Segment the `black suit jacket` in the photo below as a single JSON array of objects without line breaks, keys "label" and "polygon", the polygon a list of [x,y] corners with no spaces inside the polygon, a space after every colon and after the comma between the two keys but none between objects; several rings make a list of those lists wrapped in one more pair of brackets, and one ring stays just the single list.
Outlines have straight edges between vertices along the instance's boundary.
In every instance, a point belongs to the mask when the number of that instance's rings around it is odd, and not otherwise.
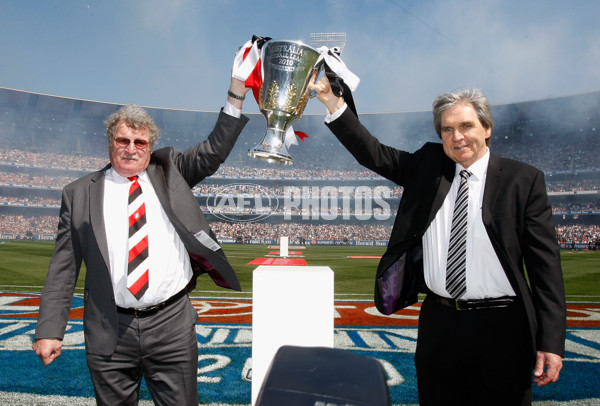
[{"label": "black suit jacket", "polygon": [[[86,349],[91,354],[111,355],[116,347],[118,329],[116,308],[109,268],[108,247],[103,215],[103,199],[105,175],[109,165],[101,170],[83,177],[66,186],[63,191],[56,244],[43,290],[35,338],[62,338],[65,331],[74,290],[82,261],[86,264],[86,275],[84,297],[84,330]],[[206,140],[181,153],[169,147],[154,151],[146,170],[162,206],[190,255],[195,278],[202,273],[208,273],[217,285],[227,288],[241,290],[237,276],[227,260],[190,189],[206,177],[212,175],[229,154],[248,119],[243,115],[239,120],[221,112],[213,130]]]},{"label": "black suit jacket", "polygon": [[[522,163],[491,154],[484,191],[482,214],[483,222],[494,249],[513,288],[524,307],[529,321],[533,354],[538,350],[563,355],[566,330],[566,305],[559,249],[556,239],[551,208],[547,196],[543,173],[535,168]],[[382,144],[363,127],[356,116],[347,109],[342,116],[327,125],[359,163],[404,188],[388,247],[379,264],[376,277],[375,302],[378,310],[385,314],[390,314],[416,302],[418,291],[429,293],[423,281],[422,237],[441,206],[454,178],[455,164],[444,152],[441,143],[428,143],[414,153],[405,152]],[[526,280],[524,264],[530,284]]]}]

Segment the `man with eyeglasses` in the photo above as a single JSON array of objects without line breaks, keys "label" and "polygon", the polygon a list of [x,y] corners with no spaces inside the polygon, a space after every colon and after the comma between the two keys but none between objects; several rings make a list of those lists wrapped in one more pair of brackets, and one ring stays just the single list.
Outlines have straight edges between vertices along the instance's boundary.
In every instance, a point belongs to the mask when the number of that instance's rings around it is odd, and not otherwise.
[{"label": "man with eyeglasses", "polygon": [[198,405],[197,383],[198,347],[195,326],[198,316],[188,297],[200,274],[207,273],[219,287],[241,290],[240,283],[217,241],[191,191],[192,187],[215,172],[228,156],[248,118],[241,114],[242,102],[248,89],[242,81],[232,78],[227,101],[207,139],[181,153],[171,147],[153,150],[160,131],[146,111],[136,105],[127,105],[108,117],[106,123],[110,164],[101,170],[80,178],[64,188],[55,248],[42,295],[33,349],[46,366],[60,355],[74,290],[82,260],[86,266],[84,301],[84,331],[87,361],[98,405],[137,405],[142,376],[156,405]]}]

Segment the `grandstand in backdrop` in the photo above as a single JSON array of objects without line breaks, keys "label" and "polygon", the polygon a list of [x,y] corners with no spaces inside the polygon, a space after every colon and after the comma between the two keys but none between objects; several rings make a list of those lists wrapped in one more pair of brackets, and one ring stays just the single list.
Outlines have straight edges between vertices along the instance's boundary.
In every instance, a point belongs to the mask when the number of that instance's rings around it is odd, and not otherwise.
[{"label": "grandstand in backdrop", "polygon": [[[249,122],[228,159],[218,172],[195,187],[195,194],[222,243],[273,243],[282,235],[288,235],[293,243],[320,244],[386,245],[397,206],[402,196],[402,188],[359,166],[323,124],[323,116],[304,115],[293,127],[309,135],[289,150],[295,162],[293,166],[279,166],[250,158],[246,151],[262,139],[266,125],[263,115],[251,114]],[[62,187],[82,175],[101,168],[108,164],[107,143],[103,122],[106,116],[118,109],[119,105],[66,98],[0,88],[0,239],[54,239]],[[491,149],[497,154],[530,163],[544,171],[554,214],[559,242],[566,248],[599,249],[600,236],[600,92],[573,96],[494,106],[492,110],[496,125],[492,133]],[[384,144],[413,152],[426,142],[439,141],[433,129],[431,111],[372,114],[361,114],[360,119]],[[184,111],[156,108],[147,108],[162,131],[157,147],[170,145],[182,150],[206,138],[216,119],[218,112]]]}]

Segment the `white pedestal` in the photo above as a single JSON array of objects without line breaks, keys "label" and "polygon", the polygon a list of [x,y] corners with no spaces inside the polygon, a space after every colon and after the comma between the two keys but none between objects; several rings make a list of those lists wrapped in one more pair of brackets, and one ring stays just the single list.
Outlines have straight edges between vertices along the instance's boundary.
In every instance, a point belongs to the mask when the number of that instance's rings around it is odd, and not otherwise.
[{"label": "white pedestal", "polygon": [[334,341],[334,273],[329,267],[321,266],[258,266],[253,273],[252,370],[252,406],[256,402],[261,386],[268,371],[269,366],[277,350],[284,345],[333,347]]},{"label": "white pedestal", "polygon": [[287,257],[289,254],[289,245],[288,238],[287,236],[285,236],[280,237],[280,257]]}]

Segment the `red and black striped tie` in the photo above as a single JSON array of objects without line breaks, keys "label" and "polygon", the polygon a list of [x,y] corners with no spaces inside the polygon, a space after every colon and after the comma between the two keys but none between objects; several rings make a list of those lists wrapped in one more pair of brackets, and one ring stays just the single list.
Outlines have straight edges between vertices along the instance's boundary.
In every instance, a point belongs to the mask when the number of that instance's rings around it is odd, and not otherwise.
[{"label": "red and black striped tie", "polygon": [[129,246],[128,263],[127,286],[131,293],[139,300],[147,290],[149,285],[148,254],[148,234],[146,224],[146,214],[144,201],[140,184],[138,182],[138,177],[127,177],[132,183],[129,190],[128,207],[129,231],[128,248]]}]

